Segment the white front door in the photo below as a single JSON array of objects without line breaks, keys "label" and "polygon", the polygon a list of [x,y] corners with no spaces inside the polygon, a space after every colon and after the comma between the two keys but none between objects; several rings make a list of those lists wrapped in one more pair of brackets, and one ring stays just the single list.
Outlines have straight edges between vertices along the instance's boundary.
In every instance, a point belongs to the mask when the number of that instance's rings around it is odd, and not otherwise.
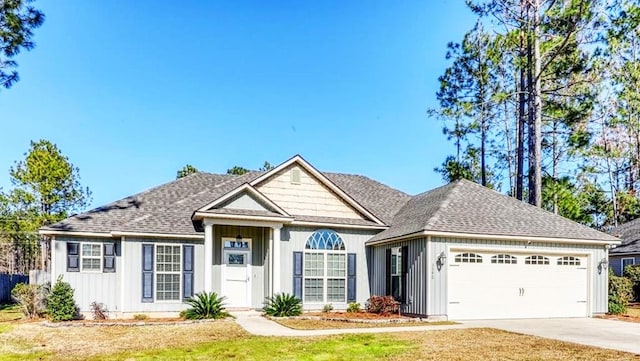
[{"label": "white front door", "polygon": [[222,295],[226,297],[226,307],[231,308],[245,308],[251,306],[251,241],[246,239],[239,242],[235,240],[231,241],[223,238],[223,254],[222,277]]},{"label": "white front door", "polygon": [[583,255],[557,255],[530,253],[518,253],[503,251],[494,252],[466,250],[450,251],[448,262],[448,319],[534,318],[559,317],[584,317],[588,315],[588,275],[587,268],[588,258]]}]

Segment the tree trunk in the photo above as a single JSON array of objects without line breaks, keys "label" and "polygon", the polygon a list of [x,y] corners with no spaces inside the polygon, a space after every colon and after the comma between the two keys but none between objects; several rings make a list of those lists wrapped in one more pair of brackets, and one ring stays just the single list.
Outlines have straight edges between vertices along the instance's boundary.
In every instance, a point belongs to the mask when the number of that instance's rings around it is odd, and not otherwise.
[{"label": "tree trunk", "polygon": [[[518,91],[518,113],[516,143],[517,152],[516,155],[516,177],[515,195],[517,200],[523,200],[524,176],[524,147],[525,137],[526,115],[526,103],[527,99],[525,95],[526,83],[526,74],[524,65],[520,65],[519,74],[519,83],[516,87]],[[519,56],[521,60],[524,60],[526,53],[526,40],[525,23],[521,22]],[[526,0],[522,0],[521,5],[521,18],[524,18],[526,7]]]}]

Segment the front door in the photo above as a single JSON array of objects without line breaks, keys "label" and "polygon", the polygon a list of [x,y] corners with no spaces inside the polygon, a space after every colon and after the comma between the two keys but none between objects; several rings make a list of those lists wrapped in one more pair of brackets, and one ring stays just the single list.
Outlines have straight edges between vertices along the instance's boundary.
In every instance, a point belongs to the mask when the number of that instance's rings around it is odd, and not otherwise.
[{"label": "front door", "polygon": [[222,295],[226,297],[226,307],[231,308],[243,308],[250,307],[251,303],[251,240],[247,239],[223,238],[223,259],[222,282]]}]

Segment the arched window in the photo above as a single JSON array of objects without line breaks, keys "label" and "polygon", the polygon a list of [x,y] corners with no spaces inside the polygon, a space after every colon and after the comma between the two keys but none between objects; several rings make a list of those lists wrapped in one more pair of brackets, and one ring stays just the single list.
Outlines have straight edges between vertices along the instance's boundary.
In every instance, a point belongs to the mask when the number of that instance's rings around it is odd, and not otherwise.
[{"label": "arched window", "polygon": [[517,258],[511,255],[505,254],[499,254],[491,257],[491,263],[496,264],[517,264]]},{"label": "arched window", "polygon": [[334,230],[322,229],[314,232],[308,239],[305,246],[304,259],[304,293],[303,297],[305,302],[329,303],[332,302],[346,302],[346,283],[347,255],[345,245],[342,239]]},{"label": "arched window", "polygon": [[525,258],[525,264],[530,265],[549,265],[549,258],[541,255],[533,255]]},{"label": "arched window", "polygon": [[558,258],[557,263],[557,265],[576,266],[578,266],[581,264],[580,259],[575,257],[570,256],[566,256],[564,257]]},{"label": "arched window", "polygon": [[482,256],[479,255],[474,253],[463,253],[455,256],[455,259],[454,259],[456,263],[482,263]]}]

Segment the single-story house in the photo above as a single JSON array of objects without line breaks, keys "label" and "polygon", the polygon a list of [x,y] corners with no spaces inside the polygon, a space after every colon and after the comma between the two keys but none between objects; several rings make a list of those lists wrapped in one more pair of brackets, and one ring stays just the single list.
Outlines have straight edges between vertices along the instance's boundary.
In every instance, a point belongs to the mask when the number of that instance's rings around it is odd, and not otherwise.
[{"label": "single-story house", "polygon": [[267,172],[251,172],[240,176],[196,173],[62,221],[39,230],[52,241],[51,275],[54,280],[60,275],[74,287],[77,305],[87,312],[92,301],[103,302],[116,317],[126,317],[138,313],[176,313],[188,307],[183,301],[197,292],[214,291],[226,297],[228,309],[261,309],[266,296],[286,292],[301,298],[305,310],[317,310],[330,303],[335,309],[345,309],[351,301],[364,305],[371,295],[393,295],[399,302],[403,313],[446,319],[585,317],[607,312],[607,263],[609,246],[619,243],[618,239],[463,179],[415,196],[409,195],[361,175],[321,172],[299,156],[295,156]]},{"label": "single-story house", "polygon": [[623,273],[626,266],[631,265],[640,264],[640,217],[612,229],[610,233],[622,240],[622,244],[611,249],[609,253],[609,263],[615,275],[621,276]]}]

